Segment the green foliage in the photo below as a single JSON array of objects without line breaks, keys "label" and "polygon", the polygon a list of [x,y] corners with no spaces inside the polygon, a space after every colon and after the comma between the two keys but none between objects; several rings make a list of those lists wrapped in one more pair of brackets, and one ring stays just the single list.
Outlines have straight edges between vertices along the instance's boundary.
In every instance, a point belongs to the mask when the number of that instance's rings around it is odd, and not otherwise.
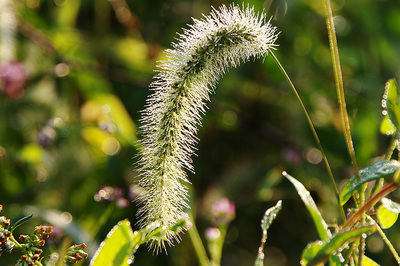
[{"label": "green foliage", "polygon": [[264,260],[265,256],[264,251],[264,246],[267,239],[267,232],[272,223],[275,219],[282,207],[282,201],[278,201],[276,205],[275,206],[268,209],[267,210],[264,215],[263,219],[261,221],[262,237],[260,246],[258,250],[258,252],[254,266],[260,266],[264,265]]},{"label": "green foliage", "polygon": [[125,219],[126,220],[121,221],[111,229],[106,238],[100,245],[90,264],[92,266],[117,266],[131,264],[135,261],[134,255],[138,248],[143,244],[152,241],[160,241],[159,239],[165,238],[166,232],[177,232],[186,226],[187,221],[184,219],[179,220],[173,227],[165,228],[156,223],[151,224],[141,230],[133,232],[129,221]]},{"label": "green foliage", "polygon": [[379,264],[374,261],[373,260],[366,256],[364,256],[362,260],[362,265],[365,266],[379,266]]},{"label": "green foliage", "polygon": [[[101,244],[93,259],[91,263],[92,266],[101,266],[99,265],[109,266],[113,265],[118,266],[126,265],[131,263],[131,258],[132,247],[131,243],[133,242],[134,234],[128,220],[123,220],[113,227],[113,228],[108,234],[105,240]],[[138,234],[134,237],[137,238]]]},{"label": "green foliage", "polygon": [[344,205],[351,197],[354,193],[358,189],[364,184],[368,182],[380,179],[386,177],[391,176],[399,169],[400,165],[399,161],[393,160],[389,161],[385,160],[380,161],[376,162],[369,166],[363,169],[359,173],[359,177],[353,177],[345,183],[346,184],[342,190],[340,196],[341,204]]},{"label": "green foliage", "polygon": [[[303,252],[302,257],[300,264],[303,265],[318,265],[327,261],[329,257],[336,253],[341,251],[345,246],[363,235],[366,236],[376,231],[376,226],[364,226],[358,228],[352,229],[348,231],[342,232],[335,234],[332,238],[327,241],[319,241],[309,244]],[[335,265],[341,265],[339,264],[332,264]]]},{"label": "green foliage", "polygon": [[313,220],[319,235],[321,239],[325,241],[329,239],[331,237],[331,233],[328,229],[328,227],[316,205],[308,190],[298,181],[294,178],[285,172],[282,174],[293,184],[306,207],[310,214]]},{"label": "green foliage", "polygon": [[384,229],[387,229],[393,226],[395,222],[396,222],[400,212],[400,204],[397,203],[387,198],[382,198],[381,203],[383,204],[378,207],[377,212],[377,218],[381,227]]},{"label": "green foliage", "polygon": [[[39,266],[46,265],[48,255],[43,254],[43,250],[47,239],[50,237],[53,232],[53,227],[46,225],[35,226],[31,235],[25,235],[21,234],[17,240],[14,235],[14,230],[32,219],[33,215],[23,217],[14,223],[13,223],[5,216],[0,216],[0,255],[15,253],[22,253],[14,265],[21,266],[32,266],[34,265]],[[87,247],[85,243],[78,245],[73,245],[67,249],[65,256],[59,261],[59,265],[71,265],[87,258],[88,254],[83,250]],[[0,211],[2,211],[3,206],[0,204]],[[56,263],[58,259],[52,263]]]},{"label": "green foliage", "polygon": [[[399,131],[400,125],[400,110],[399,97],[397,84],[395,80],[394,79],[390,79],[386,84],[382,102],[382,106],[384,109],[384,115],[389,117],[389,121],[387,122],[389,122],[395,127],[397,131]],[[386,134],[390,133],[390,127],[384,129],[386,129]]]},{"label": "green foliage", "polygon": [[17,221],[12,225],[11,225],[10,229],[9,229],[12,234],[13,232],[16,228],[20,226],[31,219],[33,216],[34,215],[29,215],[24,217],[23,217]]},{"label": "green foliage", "polygon": [[390,211],[382,205],[380,205],[377,210],[377,218],[382,229],[387,229],[393,226],[396,221],[398,217],[398,213],[394,213]]}]

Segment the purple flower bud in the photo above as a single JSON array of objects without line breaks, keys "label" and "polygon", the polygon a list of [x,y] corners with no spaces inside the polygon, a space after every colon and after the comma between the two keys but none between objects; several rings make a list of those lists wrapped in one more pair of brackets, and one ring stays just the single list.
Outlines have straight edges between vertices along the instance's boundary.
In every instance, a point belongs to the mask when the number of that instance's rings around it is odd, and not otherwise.
[{"label": "purple flower bud", "polygon": [[281,155],[285,160],[295,165],[297,165],[301,163],[301,154],[296,150],[288,147],[282,150]]},{"label": "purple flower bud", "polygon": [[221,235],[221,233],[219,229],[215,227],[210,227],[205,230],[205,235],[207,239],[212,241],[218,239]]},{"label": "purple flower bud", "polygon": [[57,227],[53,227],[53,231],[50,237],[47,241],[47,244],[51,246],[54,245],[56,245],[60,243],[64,235],[63,231],[59,228]]},{"label": "purple flower bud", "polygon": [[129,205],[129,201],[127,199],[120,197],[122,198],[118,198],[116,202],[117,206],[121,208],[127,207]]},{"label": "purple flower bud", "polygon": [[103,201],[113,202],[115,201],[117,206],[121,208],[128,206],[130,202],[125,198],[124,197],[124,191],[122,188],[109,186],[110,185],[105,185],[107,186],[103,186],[94,196],[95,201]]},{"label": "purple flower bud", "polygon": [[52,127],[46,125],[42,130],[37,133],[37,141],[40,146],[45,147],[50,146],[48,145],[52,144],[54,137],[55,139],[56,133],[56,132],[53,127]]},{"label": "purple flower bud", "polygon": [[113,187],[113,195],[115,198],[119,198],[123,197],[124,193],[123,189],[118,187]]},{"label": "purple flower bud", "polygon": [[18,98],[22,96],[24,91],[26,81],[28,77],[28,73],[22,63],[16,62],[2,62],[0,65],[0,90],[10,98]]},{"label": "purple flower bud", "polygon": [[215,202],[212,206],[212,210],[211,210],[213,217],[213,224],[217,226],[223,224],[227,224],[231,222],[235,217],[235,204],[227,199],[228,198],[223,198]]},{"label": "purple flower bud", "polygon": [[105,200],[110,201],[114,200],[112,199],[111,198],[113,193],[113,189],[112,187],[107,185],[108,186],[104,186],[95,194],[94,199],[97,201]]}]

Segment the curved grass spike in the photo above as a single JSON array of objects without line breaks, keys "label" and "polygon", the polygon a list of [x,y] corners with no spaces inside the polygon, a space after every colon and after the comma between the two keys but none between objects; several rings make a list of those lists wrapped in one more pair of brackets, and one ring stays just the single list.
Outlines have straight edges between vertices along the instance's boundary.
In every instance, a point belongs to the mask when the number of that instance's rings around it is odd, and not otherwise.
[{"label": "curved grass spike", "polygon": [[[251,58],[259,58],[267,55],[270,50],[274,49],[277,36],[276,29],[266,19],[265,14],[256,14],[253,8],[233,4],[229,6],[222,5],[219,9],[213,9],[210,14],[199,20],[194,19],[194,23],[179,36],[178,42],[172,44],[173,48],[166,51],[168,60],[160,62],[158,72],[151,86],[154,92],[147,100],[145,108],[142,112],[141,143],[143,147],[139,161],[141,173],[141,179],[138,185],[142,188],[143,192],[139,199],[143,203],[138,213],[142,228],[155,223],[159,226],[167,228],[175,224],[181,217],[183,210],[188,207],[187,200],[187,189],[183,182],[188,182],[185,169],[193,172],[191,156],[197,141],[196,134],[202,115],[206,110],[205,102],[209,100],[209,94],[213,92],[218,79],[231,67],[235,67]],[[179,241],[179,233],[166,230],[164,236],[156,239],[151,243],[157,250],[165,248],[165,242],[171,244],[174,239]]]}]

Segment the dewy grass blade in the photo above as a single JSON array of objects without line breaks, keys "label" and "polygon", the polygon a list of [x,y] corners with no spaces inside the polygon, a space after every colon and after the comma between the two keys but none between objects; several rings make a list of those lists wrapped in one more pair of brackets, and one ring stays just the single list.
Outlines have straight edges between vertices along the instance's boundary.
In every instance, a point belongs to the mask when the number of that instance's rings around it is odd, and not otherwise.
[{"label": "dewy grass blade", "polygon": [[315,203],[308,190],[296,179],[290,175],[283,171],[282,175],[288,179],[294,186],[310,214],[316,226],[319,235],[322,240],[325,241],[331,238],[331,233],[329,230],[327,225],[317,207]]},{"label": "dewy grass blade", "polygon": [[282,202],[283,201],[279,200],[276,205],[268,209],[265,213],[263,218],[261,222],[262,236],[261,243],[259,247],[258,252],[254,266],[260,266],[264,265],[264,256],[265,258],[264,250],[264,246],[267,239],[267,232],[272,223],[275,219],[282,207]]}]

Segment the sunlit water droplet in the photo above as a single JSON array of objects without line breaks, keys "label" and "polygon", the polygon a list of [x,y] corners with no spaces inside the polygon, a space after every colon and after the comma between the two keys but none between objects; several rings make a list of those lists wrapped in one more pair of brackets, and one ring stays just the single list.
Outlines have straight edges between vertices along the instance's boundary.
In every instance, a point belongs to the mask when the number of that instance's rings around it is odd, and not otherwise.
[{"label": "sunlit water droplet", "polygon": [[131,255],[131,256],[127,261],[128,264],[130,265],[134,263],[135,259],[134,255]]},{"label": "sunlit water droplet", "polygon": [[387,107],[387,100],[386,99],[382,99],[381,102],[381,106],[386,109]]}]

